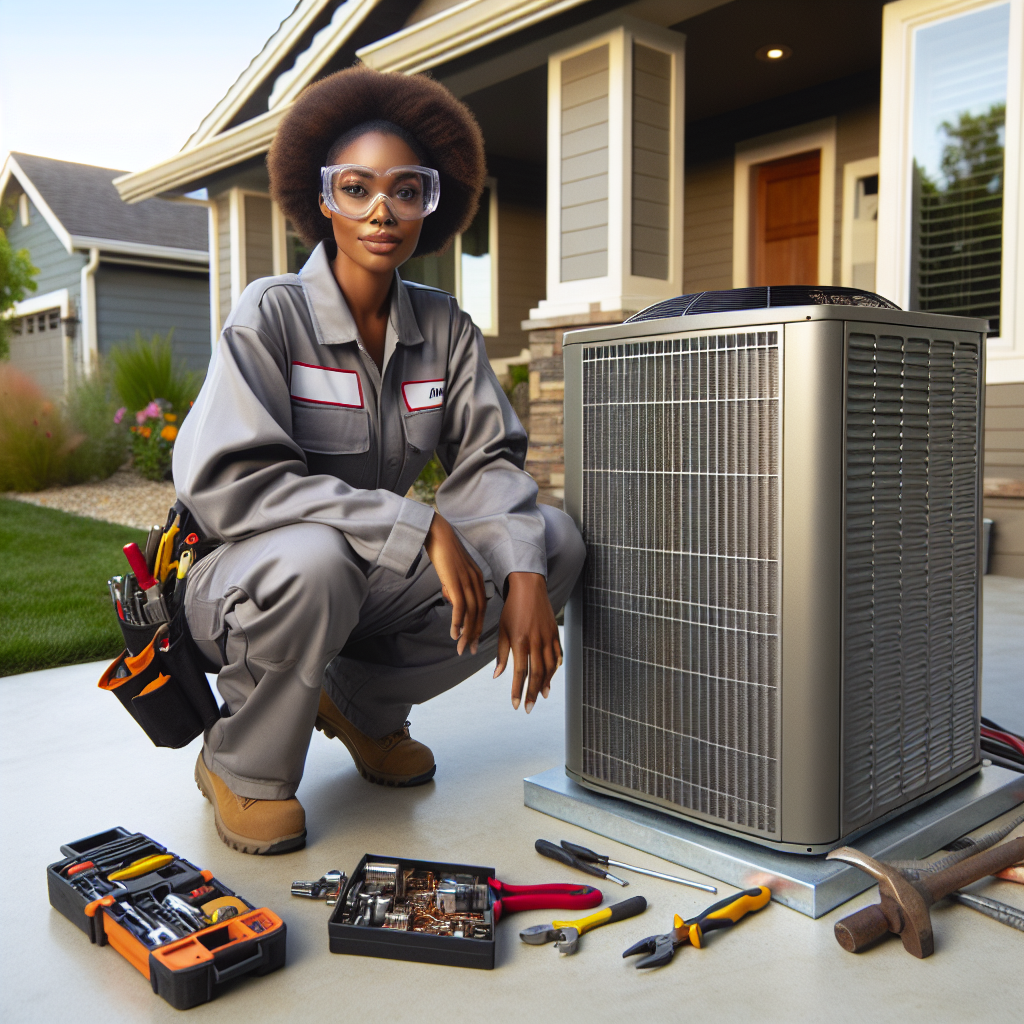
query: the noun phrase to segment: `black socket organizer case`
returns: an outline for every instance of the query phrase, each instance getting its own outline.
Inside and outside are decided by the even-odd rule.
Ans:
[[[171,854],[165,847],[144,835],[119,827],[60,846],[65,858],[46,867],[49,903],[90,937],[92,944],[111,945],[149,980],[153,991],[177,1009],[187,1009],[214,999],[230,981],[244,976],[262,976],[284,965],[286,954],[286,925],[268,908],[256,908],[207,872],[175,854],[165,867],[123,882],[124,888],[101,899],[92,899],[65,875],[70,868],[93,859],[100,863],[105,850],[129,848],[128,864],[144,857]],[[150,942],[131,927],[119,903],[147,906],[173,892],[187,901],[189,893],[207,885],[213,890],[193,902],[197,904],[225,897],[238,898],[249,910],[170,941]],[[116,872],[118,865],[104,869],[100,874]]]
[[[431,872],[437,877],[453,875],[474,876],[480,885],[485,885],[497,874],[493,867],[477,866],[413,860],[405,858],[365,854],[349,880],[330,917],[328,925],[330,951],[334,953],[386,958],[450,966],[493,969],[495,958],[495,928],[492,892],[484,916],[490,927],[490,937],[485,939],[428,934],[418,932],[346,923],[348,896],[364,877],[367,863],[380,862],[397,865],[400,873],[407,870]]]

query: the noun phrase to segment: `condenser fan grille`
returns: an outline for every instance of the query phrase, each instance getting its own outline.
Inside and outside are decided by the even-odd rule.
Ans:
[[[777,832],[778,796],[779,579],[780,515],[779,330],[588,347],[583,349],[583,530],[588,548],[583,600],[583,772],[594,779],[688,811],[769,834]]]

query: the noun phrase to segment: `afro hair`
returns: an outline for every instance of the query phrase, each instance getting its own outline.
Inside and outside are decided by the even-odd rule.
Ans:
[[[337,140],[356,126],[375,121],[390,121],[411,135],[427,153],[429,165],[439,171],[440,199],[437,209],[425,219],[415,256],[442,251],[456,234],[466,229],[476,213],[486,173],[482,133],[471,112],[442,84],[423,76],[381,72],[359,65],[333,74],[306,89],[280,124],[267,158],[271,195],[308,246],[312,247],[324,239],[333,238],[331,223],[320,210],[321,170]]]

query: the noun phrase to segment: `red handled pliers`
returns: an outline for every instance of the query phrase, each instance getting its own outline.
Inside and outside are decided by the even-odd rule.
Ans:
[[[511,885],[489,877],[488,884],[495,896],[493,907],[494,923],[498,922],[502,915],[519,911],[543,909],[587,909],[598,906],[604,898],[601,890],[591,886],[574,883],[564,883],[533,885]]]

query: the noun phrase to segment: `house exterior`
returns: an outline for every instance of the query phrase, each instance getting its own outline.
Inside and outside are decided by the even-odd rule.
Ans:
[[[306,85],[357,60],[385,72],[432,74],[472,108],[485,135],[490,183],[477,220],[449,254],[408,265],[405,274],[453,290],[482,328],[494,362],[530,358],[530,467],[548,500],[558,501],[563,486],[561,337],[567,329],[620,321],[651,303],[685,292],[763,284],[851,285],[880,292],[903,307],[986,316],[994,327],[988,345],[986,468],[996,533],[994,571],[1024,575],[1024,207],[1022,192],[1022,54],[1024,50],[1024,0],[850,0],[828,4],[804,0],[462,0],[301,0],[179,154],[115,182],[127,203],[204,190],[210,219],[213,320],[220,324],[249,280],[298,268],[304,250],[269,196],[264,158],[281,118]]]
[[[123,203],[111,181],[126,172],[11,152],[0,171],[0,202],[15,208],[15,217],[7,233],[13,249],[26,248],[38,270],[36,291],[13,307],[10,362],[29,373],[51,394],[63,394],[78,376],[89,374],[99,358],[119,342],[132,339],[137,331],[166,334],[172,327],[174,355],[193,368],[206,369],[210,352],[209,260],[208,220],[205,209],[157,198],[133,205]]]

